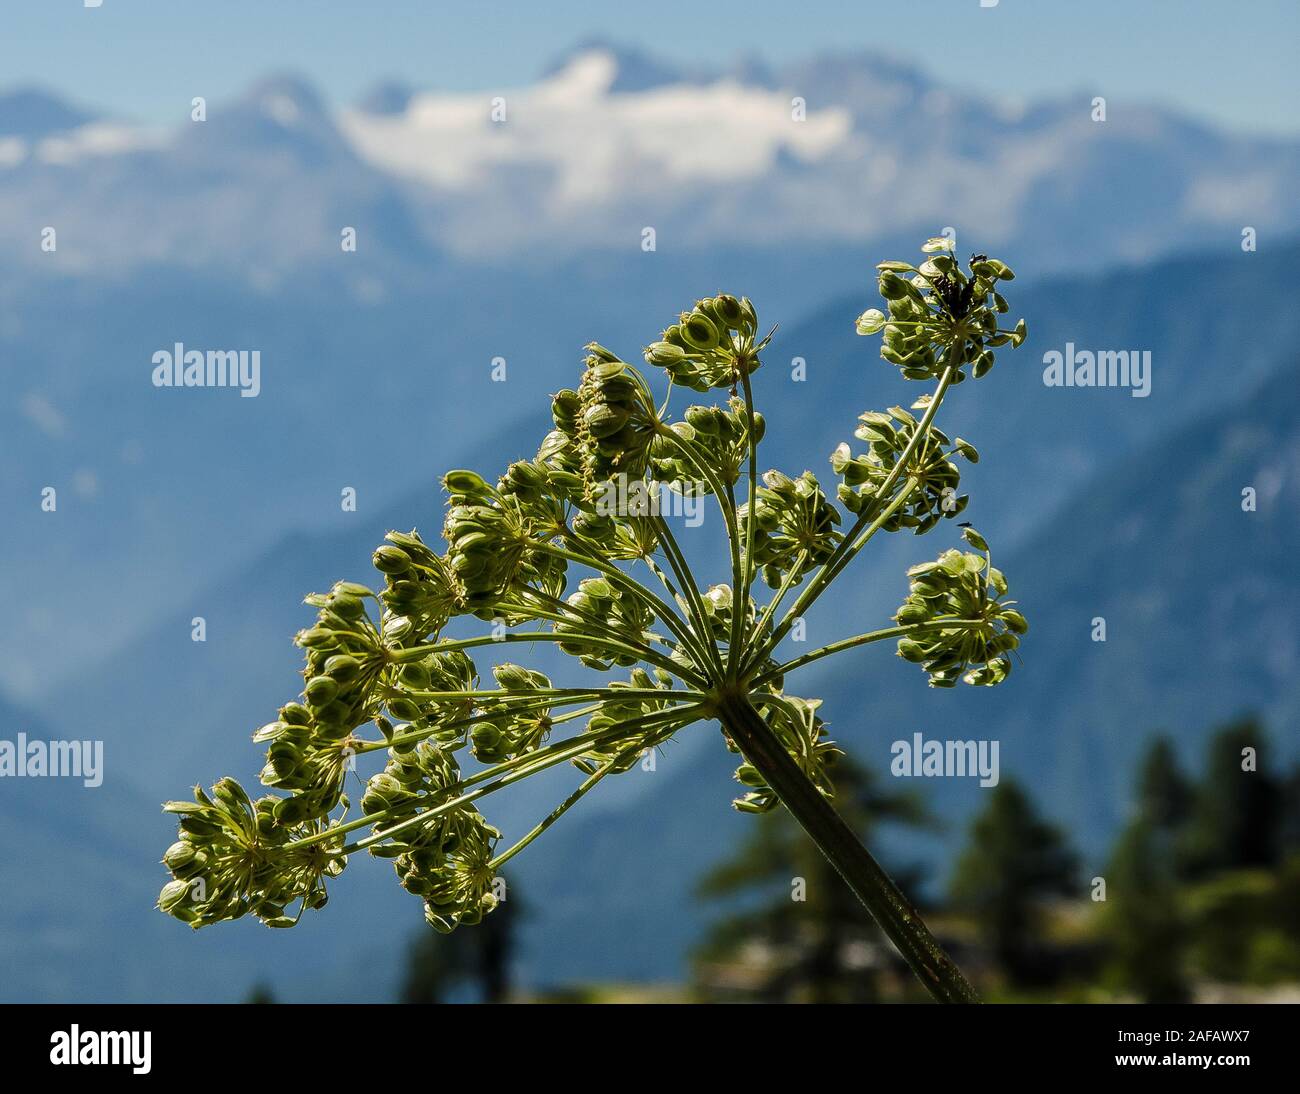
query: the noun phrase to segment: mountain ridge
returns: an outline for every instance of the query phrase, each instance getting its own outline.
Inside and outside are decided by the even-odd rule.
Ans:
[[[408,223],[406,249],[388,239],[385,260],[402,264],[424,249],[535,264],[560,254],[637,245],[643,226],[654,225],[664,246],[699,248],[742,240],[761,222],[764,236],[783,247],[856,239],[866,246],[898,230],[933,233],[934,209],[945,209],[948,225],[979,225],[982,243],[1017,250],[1025,268],[1052,269],[1060,255],[1040,245],[1044,223],[1072,238],[1076,261],[1100,267],[1118,257],[1172,251],[1247,224],[1273,235],[1300,227],[1300,202],[1286,183],[1300,165],[1300,140],[1233,136],[1163,107],[1128,103],[1103,123],[1089,120],[1090,100],[1066,96],[1012,107],[926,76],[905,61],[868,51],[828,53],[771,69],[751,59],[695,69],[602,41],[573,48],[531,84],[500,92],[507,113],[499,124],[491,121],[492,90],[452,91],[389,84],[357,107],[332,108],[305,78],[287,74],[259,80],[231,99],[208,104],[206,122],[184,122],[162,135],[118,123],[114,141],[73,139],[92,121],[50,98],[66,137],[51,163],[39,141],[0,157],[0,199],[12,209],[10,260],[29,266],[42,256],[21,245],[23,226],[41,210],[64,208],[77,260],[87,271],[145,267],[163,248],[174,259],[295,270],[321,260],[326,252],[295,238],[313,225],[356,223],[347,206],[381,194],[393,216]],[[1081,195],[1105,195],[1114,216],[1082,225],[1077,208]],[[198,234],[192,221],[195,197],[205,202],[214,231]],[[309,199],[303,209],[283,201],[286,189]],[[272,230],[264,215],[270,209],[284,226]],[[666,174],[675,186],[650,185]],[[127,202],[134,189],[147,200]]]

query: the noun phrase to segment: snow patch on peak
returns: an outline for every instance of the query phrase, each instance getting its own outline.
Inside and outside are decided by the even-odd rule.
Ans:
[[[596,50],[581,55],[534,86],[502,93],[495,113],[492,93],[426,93],[414,95],[403,113],[382,116],[346,110],[339,125],[360,156],[383,169],[447,190],[475,188],[489,172],[504,168],[543,172],[556,185],[552,196],[560,203],[612,200],[636,192],[661,193],[665,182],[688,184],[744,180],[758,177],[782,154],[810,163],[832,154],[851,137],[853,123],[848,111],[834,107],[809,111],[802,121],[792,119],[790,96],[726,79],[703,86],[679,83],[634,93],[610,94],[618,69],[612,53]]]

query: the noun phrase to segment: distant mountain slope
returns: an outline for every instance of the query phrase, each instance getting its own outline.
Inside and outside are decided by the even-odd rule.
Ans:
[[[1300,534],[1300,359],[1288,349],[1288,361],[1241,403],[1225,403],[1209,415],[1138,451],[1061,504],[1022,547],[1000,558],[1033,626],[1023,648],[1024,662],[1004,688],[939,695],[929,708],[921,705],[923,688],[902,663],[881,666],[864,658],[865,675],[853,681],[881,697],[886,724],[918,723],[929,732],[972,731],[1003,740],[1003,764],[1033,772],[1033,784],[1059,817],[1091,845],[1120,819],[1130,788],[1133,762],[1149,729],[1168,728],[1190,753],[1213,722],[1251,708],[1270,721],[1280,750],[1295,753],[1300,657],[1294,624],[1300,616],[1300,583],[1296,581],[1295,548]],[[1258,511],[1242,512],[1242,490],[1250,486],[1258,493]],[[1106,642],[1090,638],[1096,616],[1106,619]]]
[[[1204,246],[1216,281],[1275,255],[1300,224],[1300,200],[1289,183],[1300,166],[1300,142],[1236,138],[1134,103],[1112,103],[1108,122],[1091,123],[1086,102],[1034,103],[1022,113],[937,84],[906,63],[869,53],[825,56],[781,68],[727,58],[703,72],[597,41],[570,52],[532,86],[504,90],[506,122],[490,121],[491,89],[462,93],[386,87],[358,109],[333,112],[307,82],[287,74],[259,81],[235,99],[207,102],[206,118],[159,132],[94,118],[47,95],[0,98],[0,385],[0,508],[11,518],[0,531],[0,567],[21,567],[27,578],[13,594],[19,626],[0,638],[0,685],[29,700],[79,658],[97,659],[229,567],[246,563],[291,530],[321,523],[346,485],[373,508],[393,500],[474,434],[525,414],[532,394],[568,382],[581,345],[594,337],[631,356],[691,299],[725,288],[748,293],[783,328],[776,351],[818,363],[850,330],[836,314],[827,339],[790,343],[783,332],[854,284],[868,285],[870,264],[951,225],[961,246],[1001,252],[1029,285],[1046,274],[1095,269]],[[180,341],[189,349],[259,351],[262,394],[154,389],[151,355]],[[121,594],[92,636],[77,612],[106,586]],[[1065,335],[1115,338],[1137,329],[1123,314],[1114,333],[1077,312]],[[1261,252],[1243,256],[1237,244],[1244,226],[1258,230]],[[57,517],[39,508],[45,487],[60,491]],[[495,358],[508,362],[509,384],[488,379]],[[1161,353],[1187,334],[1169,319]],[[1244,329],[1241,313],[1206,331]],[[644,229],[655,229],[654,250],[642,250]]]
[[[1300,711],[1300,587],[1295,559],[1300,526],[1300,355],[1290,349],[1287,362],[1243,404],[1224,404],[1207,417],[1140,451],[1068,501],[1007,562],[1014,590],[1036,625],[1024,647],[1025,664],[1003,693],[961,697],[953,722],[1002,738],[1004,763],[1031,772],[1033,787],[1090,850],[1121,820],[1130,797],[1134,767],[1148,731],[1169,729],[1190,761],[1214,723],[1252,709],[1263,717],[1273,733],[1272,762],[1300,750],[1294,727]],[[898,720],[906,718],[902,688],[889,690]],[[1096,616],[1106,619],[1106,643],[1090,638]],[[1256,491],[1258,510],[1243,512],[1243,489]]]
[[[702,250],[760,238],[777,253],[930,232],[947,224],[982,236],[981,245],[1016,249],[1025,268],[1060,268],[1059,239],[1070,239],[1074,260],[1094,265],[1225,239],[1249,224],[1271,238],[1300,227],[1300,203],[1291,184],[1300,163],[1300,142],[1231,136],[1141,102],[1111,100],[1105,121],[1093,121],[1090,95],[1026,104],[992,101],[938,82],[906,62],[869,51],[817,55],[780,67],[725,56],[711,66],[685,70],[663,57],[595,41],[569,51],[531,85],[457,91],[384,86],[357,108],[333,114],[303,80],[282,74],[257,83],[235,101],[208,102],[206,121],[185,120],[169,135],[117,128],[112,142],[77,133],[87,119],[50,97],[19,93],[0,99],[0,137],[8,117],[26,111],[0,164],[0,204],[8,210],[0,234],[12,261],[30,266],[47,260],[30,242],[33,218],[57,213],[67,252],[84,270],[121,271],[167,260],[190,268],[238,270],[252,262],[272,274],[327,260],[340,227],[365,221],[391,264],[437,252],[539,268],[587,251],[638,247],[643,226],[656,228],[660,250]]]
[[[61,251],[41,273],[6,273],[0,261],[0,382],[10,396],[0,402],[0,566],[21,567],[26,579],[13,593],[19,626],[0,636],[0,684],[27,697],[51,685],[70,657],[101,657],[181,598],[191,596],[232,567],[246,565],[287,533],[337,518],[342,487],[354,487],[362,513],[370,513],[419,486],[434,469],[459,461],[479,437],[501,435],[525,413],[544,420],[543,396],[573,381],[585,343],[597,338],[632,359],[685,305],[726,285],[752,294],[765,314],[788,321],[824,301],[820,284],[851,285],[864,258],[849,245],[829,259],[855,273],[832,281],[825,253],[784,256],[775,264],[757,248],[644,255],[639,250],[555,260],[544,273],[431,261],[413,274],[373,242],[373,225],[349,207],[338,212],[359,228],[359,251],[313,267],[289,281],[257,262],[232,276],[161,264],[119,280],[68,276]],[[180,341],[186,349],[259,351],[262,389],[256,398],[242,398],[236,390],[155,388],[152,356]],[[118,600],[93,633],[77,622],[81,606],[109,586]],[[58,513],[41,510],[41,490],[58,490]],[[506,362],[506,382],[492,380],[496,359]]]
[[[1287,362],[1250,395],[1132,453],[1053,510],[1021,548],[996,556],[1031,623],[1021,665],[999,689],[928,693],[921,673],[880,651],[814,681],[849,734],[864,731],[853,709],[863,705],[880,732],[866,726],[866,759],[885,764],[889,742],[919,730],[930,736],[1001,739],[1002,768],[1021,775],[1088,852],[1097,852],[1127,810],[1136,757],[1150,731],[1168,729],[1190,760],[1215,722],[1253,710],[1269,722],[1278,754],[1296,756],[1295,718],[1300,709],[1300,647],[1294,631],[1300,608],[1294,549],[1300,535],[1300,362],[1288,349]],[[930,789],[953,807],[969,808],[981,791],[939,780]],[[1243,490],[1257,490],[1257,512],[1242,512]],[[1105,619],[1106,642],[1092,642],[1093,619]],[[937,531],[926,542],[928,557],[944,546]]]
[[[1046,283],[1017,297],[1035,321],[1035,339],[978,383],[963,384],[943,411],[944,427],[971,437],[985,456],[972,473],[972,517],[988,535],[1033,623],[1022,666],[1002,689],[958,694],[928,692],[920,672],[878,648],[844,660],[834,676],[810,670],[803,693],[824,695],[835,733],[864,761],[884,767],[890,741],[915,733],[999,738],[1004,770],[1027,779],[1088,849],[1097,849],[1125,806],[1131,754],[1148,728],[1171,727],[1194,749],[1213,719],[1250,704],[1283,724],[1295,713],[1294,579],[1287,546],[1295,542],[1296,364],[1286,310],[1264,331],[1249,312],[1217,301],[1248,301],[1277,284],[1291,255],[1246,257],[1212,286],[1203,283],[1204,258],[1190,258],[1087,282]],[[155,801],[226,773],[252,779],[261,761],[246,736],[294,687],[298,657],[288,638],[307,616],[299,596],[340,576],[365,578],[370,550],[387,527],[419,526],[434,539],[442,507],[433,479],[451,463],[491,471],[530,450],[547,426],[540,405],[502,439],[449,443],[450,461],[427,467],[428,486],[390,506],[335,518],[330,530],[286,539],[258,561],[177,604],[155,628],[103,662],[62,679],[42,707],[60,728],[97,724],[130,780]],[[615,781],[517,861],[532,912],[526,967],[537,982],[565,975],[664,975],[694,930],[690,880],[745,823],[730,811],[732,766],[714,731],[703,726],[666,749],[654,773],[637,771]],[[850,435],[855,411],[915,396],[850,328],[860,301],[845,301],[777,344],[757,380],[772,424],[766,462],[793,472],[821,464],[834,442]],[[928,537],[889,537],[810,618],[810,642],[830,641],[888,615],[904,594],[903,568],[952,544],[957,529],[945,524]],[[1155,379],[1147,400],[1114,390],[1047,389],[1041,385],[1041,352],[1070,336],[1081,344],[1154,347]],[[490,803],[490,815],[509,831],[522,831],[562,795],[563,774]],[[346,874],[338,890],[359,916],[369,900],[418,918],[418,907],[393,887],[385,869],[366,867]],[[972,786],[923,785],[944,812],[958,817],[978,802]],[[334,904],[310,930],[324,940],[352,925]],[[795,351],[808,355],[809,381],[792,384],[781,361]],[[1087,636],[1093,615],[1107,616],[1109,642],[1095,646]],[[1259,489],[1260,512],[1240,513],[1240,485]],[[193,614],[208,618],[208,642],[188,640]],[[1215,410],[1228,361],[1237,395]],[[1252,642],[1268,652],[1260,666],[1244,660]],[[1261,395],[1242,403],[1247,388],[1264,382]],[[705,552],[699,562],[710,571],[720,560]],[[321,990],[341,990],[322,970]],[[1197,632],[1201,621],[1216,624],[1208,639]]]
[[[19,88],[0,94],[0,139],[37,140],[81,128],[95,119],[91,113],[65,103],[57,96],[36,88]]]
[[[1280,281],[1300,249],[1245,257],[1210,284],[1202,275],[1207,259],[1191,257],[1103,279],[1046,283],[1017,295],[1017,309],[1032,317],[1030,341],[1020,351],[1006,351],[990,376],[955,389],[940,418],[944,429],[974,441],[985,457],[964,475],[974,500],[969,511],[1000,551],[1013,549],[1097,470],[1120,465],[1151,438],[1192,419],[1212,405],[1228,359],[1240,391],[1276,369],[1300,336],[1300,315],[1283,311],[1263,330],[1249,311],[1222,307],[1221,300],[1246,299]],[[233,558],[225,576],[170,604],[166,622],[96,664],[54,672],[45,688],[57,701],[60,725],[100,716],[99,689],[110,688],[121,698],[120,715],[105,728],[142,753],[131,770],[188,779],[203,754],[184,750],[228,748],[227,727],[259,716],[249,693],[258,680],[285,681],[271,666],[296,664],[288,638],[304,619],[300,597],[340,576],[366,574],[370,552],[388,527],[419,527],[436,540],[443,504],[436,478],[451,466],[474,466],[489,474],[516,458],[530,456],[547,429],[546,394],[577,379],[572,364],[549,379],[525,375],[497,387],[512,405],[532,405],[501,433],[484,439],[431,393],[418,412],[429,424],[416,435],[408,473],[425,485],[390,502],[354,473],[361,501],[358,513],[335,512],[312,536],[297,532],[248,569]],[[853,334],[852,319],[867,301],[866,293],[821,311],[814,321],[778,335],[755,382],[757,399],[774,423],[764,447],[765,464],[796,475],[807,466],[829,481],[828,455],[838,441],[851,437],[857,410],[910,402],[923,386],[904,382],[876,354],[878,344]],[[1041,381],[1041,354],[1067,340],[1094,346],[1151,347],[1154,361],[1152,396],[1136,400],[1123,390],[1045,388]],[[854,585],[812,614],[809,623],[815,635],[833,629],[847,613],[879,614],[896,608],[894,585]],[[889,538],[876,557],[881,573],[898,574],[929,546],[909,536]],[[237,681],[240,690],[220,692],[188,717],[195,732],[162,738],[166,761],[155,737],[215,681]],[[339,454],[364,466],[368,439],[363,432]],[[706,574],[724,580],[718,553],[694,551]],[[247,477],[265,456],[253,450],[233,488],[248,495]],[[806,358],[808,380],[792,383],[788,361],[793,355]],[[190,619],[207,619],[208,642],[190,642]],[[374,452],[372,477],[390,473],[387,448]],[[223,473],[215,434],[206,475]],[[156,726],[137,726],[148,695]],[[718,528],[687,540],[716,547]],[[120,564],[132,574],[149,575],[130,554]],[[53,515],[38,513],[29,520],[34,536]],[[320,488],[315,505],[335,509],[338,503]],[[680,415],[688,400],[676,391],[671,408]],[[181,482],[200,468],[174,464]],[[253,502],[236,494],[229,503],[241,512]],[[292,477],[306,468],[279,468],[275,477]],[[166,682],[156,681],[159,664],[170,666]],[[262,706],[285,698],[276,692],[263,695]],[[209,546],[219,552],[238,545],[225,540]],[[375,377],[381,390],[399,376]]]

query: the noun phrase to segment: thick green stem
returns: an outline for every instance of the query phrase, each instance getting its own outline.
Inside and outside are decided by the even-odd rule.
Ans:
[[[731,738],[851,888],[933,997],[947,1003],[978,1003],[977,994],[922,921],[919,914],[816,787],[799,768],[746,696],[728,693],[718,700],[717,715]]]
[[[460,783],[462,789],[479,784],[477,789],[449,800],[444,800],[368,838],[341,848],[339,854],[350,854],[380,842],[412,827],[567,760],[580,756],[598,744],[617,740],[662,722],[680,721],[683,726],[697,719],[699,707],[663,710],[618,724],[598,733],[584,733],[483,770]],[[282,850],[295,850],[369,825],[377,825],[392,814],[392,810],[386,809],[348,822],[340,822],[284,846]],[[489,782],[485,781],[499,773],[505,773]],[[430,799],[441,796],[435,792]]]
[[[391,739],[375,740],[354,739],[353,750],[358,754],[396,747],[404,748],[441,733],[453,733],[507,715],[513,716],[540,711],[550,713],[558,704],[548,698],[513,704],[494,704],[485,712],[444,723],[436,723],[420,729],[411,729],[404,733],[396,733]],[[597,703],[551,717],[552,725],[560,725],[587,716],[599,710],[601,704]],[[464,741],[442,746],[452,750],[463,747]]]
[[[481,706],[484,700],[519,698],[526,699],[534,697],[573,702],[583,702],[593,699],[658,699],[674,701],[699,701],[706,697],[702,692],[679,689],[608,688],[538,688],[438,691],[413,689],[394,693],[400,696],[427,702],[469,699]]]
[[[757,667],[763,655],[753,656],[764,644],[765,631],[790,589],[801,577],[807,558],[807,550],[801,550],[796,558],[794,565],[785,573],[780,587],[769,601],[752,630],[750,640],[746,647],[745,657],[741,664],[750,668]]]
[[[421,660],[431,653],[440,653],[498,644],[543,642],[590,646],[596,651],[607,650],[635,655],[646,662],[666,669],[683,679],[687,678],[684,667],[629,637],[619,636],[612,638],[580,633],[540,632],[509,632],[502,634],[459,640],[448,640],[400,650],[391,659],[397,664]],[[541,611],[534,605],[519,605],[521,609],[530,610],[536,617],[563,623],[571,623],[576,619],[587,622],[587,616],[560,602],[566,613]],[[703,686],[706,682],[701,676],[687,681]]]

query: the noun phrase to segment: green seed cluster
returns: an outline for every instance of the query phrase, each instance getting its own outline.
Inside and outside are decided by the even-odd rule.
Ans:
[[[462,588],[464,603],[470,611],[484,618],[495,618],[499,603],[510,594],[518,594],[534,583],[554,593],[564,589],[564,561],[532,549],[538,537],[536,505],[519,493],[506,493],[491,487],[473,471],[449,472],[443,481],[450,498],[442,532],[448,543],[448,565]]]
[[[562,391],[553,402],[553,412],[558,429],[571,439],[581,459],[581,471],[586,497],[593,501],[598,487],[620,473],[629,479],[641,479],[645,473],[652,441],[661,427],[652,393],[640,372],[597,343],[590,343],[583,378],[577,393]]]
[[[346,806],[343,781],[356,764],[358,727],[372,721],[388,739],[411,726],[396,730],[387,716],[415,722],[429,731],[468,713],[472,705],[463,701],[435,702],[421,699],[420,692],[471,688],[476,675],[471,660],[460,651],[428,652],[414,658],[405,644],[423,637],[422,627],[442,626],[454,598],[444,564],[414,534],[392,533],[375,554],[376,567],[390,579],[388,589],[377,597],[369,588],[353,582],[337,582],[328,594],[311,594],[305,601],[318,610],[316,624],[295,636],[305,653],[303,701],[283,704],[276,720],[258,728],[253,741],[269,745],[260,781],[289,796],[260,798],[255,804],[233,778],[220,781],[210,798],[197,788],[195,802],[168,802],[166,810],[180,815],[179,840],[163,860],[174,876],[160,895],[160,908],[195,926],[252,913],[272,926],[288,926],[297,921],[282,911],[291,900],[303,901],[299,912],[325,904],[324,878],[337,876],[347,859],[337,853],[340,840],[320,840],[306,847],[286,849],[286,844],[322,833],[326,817],[340,804]],[[377,624],[365,609],[368,598],[388,607]]]
[[[472,715],[473,700],[461,698],[430,699],[430,695],[470,692],[477,686],[478,673],[473,661],[463,650],[432,651],[424,653],[417,649],[418,658],[409,651],[400,652],[392,687],[386,698],[386,710],[397,721],[413,723],[420,730],[428,729],[439,742],[463,744],[467,730],[466,720]],[[390,738],[393,733],[385,731],[385,737]]]
[[[678,321],[663,331],[661,340],[650,345],[645,351],[645,362],[664,368],[674,383],[700,392],[731,386],[758,367],[757,353],[765,343],[754,346],[758,323],[754,307],[748,299],[721,294],[715,297],[699,300],[691,311],[681,313]]]
[[[728,643],[731,632],[736,599],[730,584],[720,583],[709,586],[701,598],[705,616],[706,634],[718,643]],[[751,597],[746,604],[745,618],[741,622],[747,629],[753,627],[758,615],[757,607]]]
[[[425,919],[444,934],[461,923],[474,924],[497,905],[491,890],[493,875],[490,865],[493,849],[500,835],[471,804],[463,804],[443,811],[420,824],[410,825],[371,849],[378,856],[392,859],[402,887],[425,901]],[[377,832],[454,798],[460,787],[460,773],[448,752],[427,739],[408,749],[391,748],[385,770],[370,779],[361,805],[366,816],[385,811],[385,823],[376,826]]]
[[[386,810],[388,822],[399,821],[415,815],[422,807],[456,789],[460,782],[460,772],[450,752],[427,739],[410,745],[391,747],[388,752],[388,760],[383,770],[370,777],[360,803],[363,814],[368,816]]]
[[[454,833],[449,849],[444,849],[441,856],[430,856],[431,866],[422,866],[411,876],[428,882],[428,890],[423,893],[426,922],[440,933],[449,933],[460,925],[474,925],[497,907],[498,899],[493,891],[494,873],[491,863],[499,832],[474,811],[475,822]],[[402,883],[410,890],[409,882],[404,878]]]
[[[294,641],[306,651],[304,701],[309,710],[315,736],[326,739],[340,739],[365,720],[374,685],[386,661],[385,637],[367,614],[365,598],[375,596],[368,588],[354,583],[337,583],[329,594],[310,594],[304,601],[319,610],[315,626],[298,633]]]
[[[292,793],[275,804],[276,816],[282,823],[293,824],[326,816],[339,803],[352,752],[352,732],[377,715],[382,705],[382,684],[396,638],[384,635],[366,611],[366,600],[375,596],[365,585],[339,581],[328,594],[310,594],[305,602],[318,609],[317,622],[294,639],[305,652],[303,701],[282,705],[278,719],[261,727],[253,736],[256,743],[270,743],[261,777],[263,785]]]
[[[276,800],[276,817],[286,824],[327,815],[341,799],[351,751],[349,739],[336,740],[322,739],[312,722],[310,709],[301,704],[289,703],[280,709],[278,720],[260,728],[254,736],[256,742],[271,741],[260,778],[264,786],[291,792],[291,796]]]
[[[857,322],[858,334],[869,335],[884,330],[881,357],[899,367],[905,379],[937,379],[947,365],[956,364],[955,383],[965,378],[964,367],[970,366],[973,378],[980,378],[994,365],[993,347],[1020,345],[1027,333],[1022,319],[1009,331],[999,327],[998,316],[1008,312],[1007,300],[995,289],[999,282],[1014,280],[1014,274],[1004,262],[984,256],[973,256],[965,272],[953,256],[949,239],[939,237],[929,240],[922,249],[930,255],[919,267],[898,261],[879,263],[878,288],[887,303],[888,316],[877,309],[866,310]]]
[[[386,543],[376,550],[371,561],[386,578],[386,588],[379,594],[388,616],[384,623],[385,636],[391,641],[400,641],[412,635],[421,636],[440,630],[463,605],[463,591],[446,562],[424,543],[416,531],[405,533],[392,531],[387,534]]]
[[[780,701],[758,706],[769,725],[809,779],[827,798],[834,797],[831,770],[843,752],[827,736],[827,725],[816,713],[822,702],[784,695]],[[749,762],[742,762],[733,776],[746,788],[746,793],[733,803],[737,810],[751,814],[768,812],[780,805],[780,800],[757,769]],[[728,746],[734,753],[739,751],[728,737]]]
[[[701,461],[716,472],[724,485],[735,485],[748,455],[750,445],[749,422],[742,403],[725,409],[718,406],[691,406],[685,411],[684,421],[673,424],[671,430],[678,440],[664,436],[657,437],[652,449],[652,463],[655,477],[681,492],[697,491],[706,494],[711,492],[697,465]],[[761,442],[765,431],[765,421],[762,414],[753,415],[754,444]],[[686,441],[694,454],[694,460],[683,453],[680,441]]]
[[[978,450],[961,438],[951,441],[939,428],[931,426],[894,476],[897,483],[913,477],[920,486],[881,526],[889,532],[911,527],[917,535],[926,532],[943,518],[950,518],[965,510],[969,496],[957,494],[961,475],[952,457],[959,456],[972,463],[978,462]],[[861,414],[854,436],[868,444],[867,452],[854,456],[848,443],[840,444],[831,457],[832,470],[843,479],[838,489],[838,499],[852,513],[876,512],[884,508],[881,492],[919,428],[918,420],[908,411],[895,406],[886,413],[874,411]]]
[[[159,894],[159,908],[195,928],[252,914],[270,927],[291,927],[297,920],[286,914],[286,906],[300,900],[303,908],[322,908],[328,900],[324,880],[341,874],[346,860],[333,854],[340,841],[328,839],[305,849],[288,849],[286,845],[320,828],[315,823],[287,825],[277,814],[278,797],[263,797],[254,803],[236,781],[227,777],[214,785],[210,794],[195,786],[193,801],[169,801],[163,810],[178,817],[179,839],[164,852],[163,861],[173,876]]]
[[[719,583],[709,586],[703,593],[701,599],[703,618],[700,625],[692,629],[719,648],[729,648],[733,631],[733,616],[736,606],[736,597],[730,584]],[[749,644],[758,644],[770,637],[772,629],[770,619],[759,628],[760,609],[751,595],[746,601],[743,617],[740,622],[742,632]]]
[[[642,753],[661,733],[651,728],[629,737],[609,740],[596,745],[574,761],[575,766],[589,775],[609,764],[611,773],[625,772],[635,766]],[[626,698],[611,698],[604,703],[601,711],[592,717],[589,723],[589,730],[596,733],[605,733],[622,725],[669,711],[669,702],[651,697],[630,696]],[[649,670],[635,668],[627,681],[612,680],[609,685],[613,690],[672,691],[672,677],[662,669]]]
[[[972,621],[932,630],[900,639],[897,654],[905,660],[920,664],[929,676],[931,687],[953,687],[960,678],[970,685],[989,686],[1002,682],[1012,670],[1010,655],[1029,626],[1023,615],[1013,607],[1014,601],[1001,601],[1008,588],[1004,575],[991,565],[984,539],[972,529],[966,529],[965,538],[983,554],[950,549],[936,560],[909,568],[910,593],[894,617],[900,625],[934,624],[946,619]]]
[[[475,758],[485,764],[498,763],[534,750],[545,742],[553,724],[548,704],[529,704],[526,709],[515,709],[503,704],[472,726],[469,738]],[[494,667],[493,674],[500,688],[519,692],[547,690],[553,687],[550,679],[543,673],[512,663],[505,663]]]
[[[565,425],[548,434],[541,445],[535,465],[544,471],[553,502],[558,506],[556,525],[562,525],[566,508],[568,515],[567,538],[610,559],[623,560],[646,559],[654,553],[658,545],[657,529],[647,513],[612,513],[608,500],[611,484],[587,477],[587,465],[579,445],[576,411],[565,409],[569,403],[580,406],[577,392],[565,390],[553,397],[552,409],[555,421]]]
[[[577,590],[566,599],[574,614],[554,623],[553,628],[557,634],[574,637],[573,641],[560,643],[560,648],[591,668],[606,671],[615,665],[627,667],[636,664],[641,658],[636,654],[611,648],[600,641],[601,634],[612,634],[634,645],[644,645],[647,640],[646,633],[653,623],[653,615],[643,602],[622,592],[605,578],[595,577],[580,580]]]
[[[771,588],[779,588],[788,575],[792,581],[798,581],[811,569],[827,561],[842,537],[836,529],[841,520],[840,512],[826,497],[814,475],[807,470],[797,479],[792,479],[777,470],[769,470],[762,475],[763,486],[758,489],[754,504],[755,526],[753,561],[761,570],[764,580]],[[747,502],[738,509],[738,518],[742,523],[748,518],[749,506]]]

